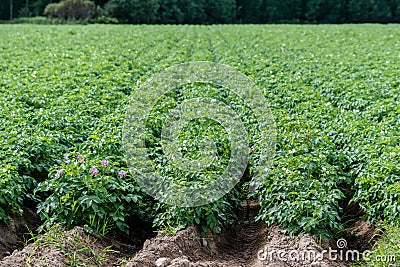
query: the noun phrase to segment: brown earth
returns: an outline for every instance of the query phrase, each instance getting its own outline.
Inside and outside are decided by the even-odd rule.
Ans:
[[[287,253],[294,251],[299,253],[307,251],[308,255],[320,255],[321,252],[328,247],[327,243],[319,244],[315,240],[316,238],[310,235],[305,235],[292,237],[285,235],[276,227],[268,228],[262,223],[251,223],[238,225],[217,235],[209,235],[201,233],[194,227],[190,227],[173,236],[165,236],[160,233],[157,237],[147,241],[142,249],[133,260],[132,260],[125,266],[134,267],[148,267],[152,266],[165,267],[250,267],[293,267],[318,266],[335,267],[348,266],[347,262],[336,260],[337,261],[329,260],[328,257],[321,259],[309,257],[304,260],[290,261],[287,256],[279,259],[276,253]],[[265,249],[269,252],[264,256]],[[270,252],[278,251],[274,254]]]
[[[174,236],[164,236],[160,233],[157,237],[146,242],[143,248],[134,259],[125,266],[130,267],[147,267],[151,266],[174,267],[207,267],[261,267],[284,266],[286,267],[321,266],[331,267],[348,266],[346,263],[338,261],[330,261],[326,259],[319,260],[310,258],[310,260],[300,261],[291,261],[286,258],[279,260],[277,254],[269,254],[264,258],[263,251],[265,247],[269,251],[275,250],[288,252],[292,251],[306,251],[312,255],[318,255],[324,248],[325,244],[320,245],[316,242],[314,237],[310,235],[306,235],[295,237],[290,237],[282,234],[277,227],[268,228],[262,223],[251,223],[238,225],[217,235],[208,235],[200,233],[195,227],[191,227],[180,232]],[[260,250],[260,258],[257,257]]]
[[[29,209],[24,209],[24,217],[19,216],[15,215],[9,217],[9,224],[7,225],[0,224],[0,259],[11,254],[15,250],[23,247],[24,241],[27,236],[23,234],[35,230],[39,223],[37,216],[34,212]]]
[[[85,233],[82,228],[78,227],[68,231],[56,229],[41,237],[21,250],[17,250],[9,256],[0,261],[0,267],[29,266],[33,267],[56,266],[91,266],[164,267],[264,267],[301,267],[310,266],[343,267],[348,266],[348,262],[338,260],[334,261],[324,257],[320,259],[317,257],[323,250],[327,250],[329,246],[337,250],[336,241],[326,242],[318,242],[316,237],[311,235],[293,236],[287,236],[276,226],[267,228],[264,223],[251,220],[258,211],[258,203],[254,201],[244,201],[242,210],[239,215],[242,219],[240,223],[224,230],[218,234],[200,232],[196,227],[190,227],[172,236],[159,233],[156,237],[146,240],[143,245],[135,244],[118,241],[114,238],[100,239]],[[376,230],[365,221],[356,221],[344,234],[348,244],[348,248],[362,251],[370,248]],[[290,253],[293,258],[288,258]],[[280,259],[278,255],[284,255]],[[76,265],[85,263],[87,265]],[[297,256],[297,260],[293,259]]]
[[[254,201],[245,201],[240,215],[244,220],[219,234],[201,233],[196,227],[191,227],[180,232],[173,236],[165,236],[160,232],[157,237],[146,241],[141,251],[125,266],[132,267],[147,267],[151,266],[166,267],[254,267],[300,267],[311,266],[342,267],[349,266],[349,262],[340,261],[337,254],[337,260],[330,260],[326,253],[322,254],[322,250],[337,249],[336,241],[326,242],[317,242],[317,238],[311,235],[293,236],[287,236],[277,227],[268,227],[262,222],[255,222],[251,220],[258,211],[258,203]],[[345,239],[350,238],[347,248],[343,248],[344,256],[347,249],[363,251],[370,248],[375,230],[368,222],[358,221],[344,233]],[[277,253],[283,253],[284,257],[279,257]],[[293,253],[290,259],[288,253]]]

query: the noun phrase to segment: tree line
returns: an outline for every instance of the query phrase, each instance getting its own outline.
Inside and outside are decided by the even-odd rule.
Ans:
[[[396,23],[400,22],[400,0],[96,0],[92,1],[82,0],[0,0],[0,20],[7,20],[19,17],[45,16],[64,19],[84,19],[102,16],[116,18],[119,23],[195,24],[236,23]]]

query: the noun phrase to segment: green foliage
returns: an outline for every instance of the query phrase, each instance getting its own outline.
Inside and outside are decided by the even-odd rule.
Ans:
[[[367,258],[354,263],[350,266],[355,267],[382,267],[394,265],[394,266],[399,262],[400,254],[400,232],[398,227],[393,227],[385,224],[380,226],[380,231],[382,231],[382,234],[377,242],[372,248],[371,253],[368,253]]]
[[[314,23],[318,22],[319,23],[342,23],[346,21],[348,11],[346,6],[347,2],[346,0],[312,0],[307,2],[307,11],[305,15],[306,21]]]
[[[9,164],[5,165],[1,164],[0,173],[0,223],[8,223],[8,215],[13,214],[22,214],[22,207],[24,195],[26,192],[26,188],[23,180],[19,176],[16,170],[16,168]]]
[[[91,55],[91,47],[74,50],[79,54],[66,54],[63,45],[65,36],[73,37],[76,32],[73,28],[69,28],[65,33],[62,29],[62,34],[42,35],[37,35],[32,32],[32,37],[41,39],[36,43],[47,43],[51,40],[58,40],[58,45],[52,48],[53,54],[45,56],[41,53],[42,49],[36,45],[30,46],[39,52],[33,54],[41,57],[41,61],[32,58],[32,50],[28,49],[22,49],[25,55],[19,58],[34,59],[27,65],[15,61],[16,55],[11,53],[1,59],[6,69],[1,68],[1,99],[0,104],[2,112],[0,127],[0,159],[1,165],[0,169],[5,168],[10,169],[9,165],[13,166],[14,170],[9,172],[9,179],[4,181],[7,186],[7,195],[11,188],[16,191],[14,201],[4,204],[7,213],[1,215],[1,220],[7,220],[6,215],[10,214],[12,210],[16,210],[23,200],[44,200],[49,194],[53,193],[51,185],[61,182],[52,176],[48,180],[50,191],[33,197],[33,191],[39,182],[46,180],[50,171],[61,164],[61,160],[71,147],[85,154],[91,153],[100,159],[113,156],[114,160],[120,163],[122,168],[126,167],[120,147],[121,139],[121,130],[124,117],[124,104],[131,85],[123,85],[120,78],[117,85],[108,75],[113,64],[104,64],[102,57],[86,61],[86,55]],[[103,74],[102,83],[87,82],[85,86],[79,82],[82,76],[101,77]],[[80,69],[79,73],[74,71],[75,78],[71,79],[71,75],[67,69],[73,70],[78,61],[86,62]],[[23,45],[21,40],[8,39],[8,35],[2,31],[2,41],[7,40],[11,43]],[[26,189],[26,193],[19,192],[19,186]],[[17,186],[8,188],[11,181]],[[53,212],[51,216],[58,217]],[[53,199],[60,196],[56,194]],[[21,74],[20,78],[16,77]]]
[[[200,0],[196,1],[184,0],[150,0],[146,1],[132,0],[94,0],[97,13],[101,13],[101,8],[105,7],[108,13],[123,23],[133,23],[188,24],[239,23],[368,23],[393,23],[400,22],[400,3],[396,0],[273,0]],[[53,14],[60,0],[13,0],[13,18],[19,17],[42,16],[47,5],[51,4],[47,11],[49,15]],[[10,18],[9,0],[0,2],[0,20],[6,20]],[[110,23],[106,19],[89,21],[95,23]],[[58,12],[62,18],[65,12]],[[72,15],[76,16],[73,10]],[[78,5],[74,9],[78,10]],[[59,17],[57,14],[52,16]]]
[[[233,192],[223,198],[208,205],[189,208],[170,206],[160,203],[155,206],[156,216],[154,220],[154,225],[162,229],[177,231],[192,225],[198,225],[202,231],[206,232],[211,231],[218,233],[222,230],[222,228],[230,225],[236,221],[235,213],[241,204],[241,201],[237,197],[237,192],[235,189]]]
[[[187,0],[179,0],[179,4],[184,15],[184,23],[195,24],[200,24],[205,23],[207,18],[205,13],[206,1],[206,0],[193,1]]]
[[[43,258],[43,254],[40,251],[42,247],[48,247],[54,250],[62,251],[64,256],[66,257],[65,263],[69,266],[74,267],[99,266],[104,265],[107,261],[107,253],[114,252],[109,246],[103,249],[99,249],[98,240],[93,237],[84,233],[80,228],[76,228],[68,232],[63,227],[58,224],[54,224],[49,230],[42,234],[36,235],[30,231],[30,237],[29,242],[33,243],[35,246],[31,253],[27,257],[26,264],[33,265],[37,264],[37,259]]]
[[[365,211],[366,210],[368,219],[373,222],[377,223],[385,218],[389,223],[400,226],[400,204],[398,196],[400,192],[400,167],[398,163],[400,159],[400,147],[398,146],[384,148],[380,152],[374,151],[376,154],[370,158],[363,171],[356,181],[359,188],[354,198],[354,200],[359,202]]]
[[[95,15],[96,9],[95,3],[91,1],[85,0],[65,0],[58,3],[54,3],[47,5],[44,11],[44,15],[46,15],[51,18],[66,19],[64,20],[71,19],[75,19],[79,20],[90,19]]]
[[[236,208],[239,189],[212,205],[190,209],[178,208],[160,205],[153,209],[154,202],[137,189],[133,176],[120,181],[118,171],[127,168],[121,148],[122,131],[129,95],[153,74],[175,64],[196,60],[210,60],[235,67],[250,77],[264,92],[275,118],[278,135],[274,167],[255,193],[261,202],[260,218],[270,224],[279,222],[292,233],[311,232],[324,236],[341,229],[345,219],[338,202],[350,198],[359,203],[369,220],[375,223],[384,220],[391,224],[399,224],[399,131],[399,98],[398,51],[400,32],[398,25],[335,25],[307,26],[270,25],[204,26],[166,26],[88,25],[84,27],[69,25],[46,27],[31,25],[3,25],[0,29],[0,46],[3,52],[0,62],[0,207],[3,211],[0,217],[3,222],[13,212],[19,213],[24,201],[38,201],[42,216],[49,222],[60,220],[67,225],[86,224],[101,232],[106,228],[119,228],[111,216],[115,214],[118,221],[126,222],[126,218],[146,211],[156,225],[177,228],[194,223],[216,231],[233,218],[232,211]],[[231,105],[244,121],[248,131],[252,131],[252,120],[244,101],[233,95],[222,94],[220,89],[191,86],[181,89],[182,97],[171,91],[155,108],[149,121],[148,150],[155,153],[153,160],[162,160],[162,155],[157,154],[160,118],[180,101],[197,96],[215,97]],[[196,133],[189,126],[179,138],[188,141],[188,156],[196,157]],[[61,163],[70,151],[79,151],[85,156],[87,165]],[[219,126],[213,124],[203,137],[214,134],[221,148],[226,147],[226,137]],[[102,159],[110,159],[110,169],[98,176],[90,175],[90,168],[95,165],[99,170]],[[95,199],[97,193],[100,200],[96,207],[83,204],[88,199]],[[124,194],[138,195],[137,202],[121,199]],[[251,145],[256,157],[258,140],[255,135]],[[225,159],[230,152],[220,149],[220,158]],[[55,172],[63,168],[64,176],[56,177]],[[116,205],[106,198],[120,197]],[[199,131],[203,123],[193,122]],[[98,193],[89,190],[92,186],[99,188]],[[33,191],[39,183],[40,187],[34,197]],[[83,202],[73,206],[77,198]],[[70,156],[71,161],[76,161],[76,156]],[[181,175],[182,180],[190,177]]]
[[[38,193],[49,194],[46,200],[38,205],[38,209],[41,219],[45,221],[44,227],[50,227],[56,222],[61,222],[68,227],[76,225],[86,225],[93,229],[95,232],[104,234],[110,229],[118,228],[120,230],[127,232],[129,231],[125,218],[136,215],[140,217],[145,217],[144,209],[146,206],[143,202],[143,195],[133,179],[128,175],[126,170],[121,169],[118,162],[112,160],[112,158],[104,159],[73,153],[72,152],[61,166],[50,171],[50,178],[44,182],[40,183],[36,189]]]
[[[305,2],[309,2],[310,1],[296,0],[287,2],[278,0],[266,0],[264,1],[260,1],[260,5],[259,9],[260,11],[258,15],[259,16],[259,20],[264,21],[274,22],[281,23],[296,23],[305,21],[305,14],[306,6]]]
[[[205,10],[207,17],[206,21],[208,22],[206,23],[234,23],[236,18],[236,11],[235,0],[227,0],[215,1],[209,0],[206,4]]]
[[[290,134],[293,125],[278,145],[280,149],[275,158],[276,165],[259,192],[262,213],[258,216],[270,225],[279,221],[283,228],[287,229],[289,234],[296,234],[300,232],[313,233],[327,238],[332,234],[331,230],[338,230],[342,229],[340,214],[341,210],[337,202],[345,197],[338,185],[344,178],[335,164],[336,150],[335,146],[329,142],[328,136],[319,136],[318,132],[308,130],[306,134],[296,133]],[[290,147],[290,151],[284,149]]]
[[[47,5],[53,3],[57,3],[61,1],[57,0],[37,0],[35,1],[29,1],[28,7],[29,9],[29,13],[33,16],[43,16],[44,11]],[[24,2],[26,2],[25,0]]]
[[[348,8],[350,16],[350,21],[358,23],[363,22],[375,22],[386,23],[392,21],[392,17],[393,15],[391,7],[391,1],[369,0],[350,0],[348,4]]]
[[[155,21],[156,17],[156,13],[159,7],[158,0],[148,0],[144,1],[138,0],[111,0],[103,7],[110,17],[114,17],[125,23],[151,23]]]
[[[199,145],[201,141],[208,140],[216,145],[216,154],[217,160],[213,161],[207,168],[196,171],[183,170],[175,166],[163,152],[161,141],[161,131],[170,112],[184,101],[196,98],[211,98],[223,102],[238,113],[250,134],[250,142],[254,143],[258,136],[256,130],[256,122],[250,109],[246,106],[246,102],[235,94],[224,88],[205,83],[193,83],[171,90],[163,96],[159,98],[148,119],[146,127],[147,131],[145,139],[148,156],[157,167],[157,171],[164,181],[171,183],[188,187],[196,187],[200,184],[204,184],[219,178],[226,169],[231,153],[230,144],[227,131],[218,123],[210,119],[195,119],[190,121],[182,130],[179,136],[178,144],[184,158],[190,161],[199,158]],[[238,209],[242,202],[238,200],[239,188],[234,188],[230,194],[215,202],[204,206],[192,208],[184,208],[160,204],[156,208],[156,216],[154,224],[160,227],[171,227],[177,230],[194,224],[199,226],[205,231],[219,232],[223,226],[230,224],[235,218],[234,211]],[[166,200],[171,196],[165,196]],[[208,196],[198,196],[199,198]]]
[[[159,3],[159,8],[157,12],[157,21],[158,23],[169,24],[178,24],[183,22],[184,20],[184,14],[182,10],[178,0],[160,0]]]
[[[50,19],[46,17],[39,16],[37,17],[21,17],[17,18],[12,21],[13,24],[28,24],[26,23],[33,24],[44,25],[53,24],[57,24],[57,21],[53,19]]]

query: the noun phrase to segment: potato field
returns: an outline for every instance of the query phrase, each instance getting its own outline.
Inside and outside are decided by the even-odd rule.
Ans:
[[[260,237],[276,226],[287,236],[310,234],[322,242],[339,239],[354,224],[361,220],[373,228],[383,226],[389,228],[400,226],[400,26],[391,24],[333,25],[91,25],[22,25],[0,25],[0,223],[5,227],[20,217],[25,218],[29,212],[34,216],[33,238],[19,249],[53,232],[68,233],[73,229],[82,235],[94,236],[100,240],[123,236],[128,239],[141,228],[146,228],[151,238],[154,230],[177,235],[193,226],[200,235],[223,235],[225,231],[248,223]],[[146,124],[145,146],[155,166],[162,166],[162,174],[179,184],[197,183],[199,179],[215,179],[227,165],[231,151],[227,130],[215,121],[198,119],[183,127],[178,141],[188,158],[199,157],[197,151],[202,139],[211,139],[216,145],[216,162],[200,174],[187,173],[166,163],[169,159],[162,150],[161,131],[167,114],[180,103],[198,97],[217,99],[233,109],[248,130],[249,162],[246,175],[227,195],[206,205],[190,207],[168,205],[148,195],[136,181],[136,175],[128,165],[123,144],[123,134],[132,94],[139,92],[146,81],[161,71],[179,64],[199,61],[214,62],[231,67],[244,74],[261,90],[272,114],[276,134],[271,166],[256,184],[250,179],[259,171],[257,164],[264,155],[260,148],[266,140],[260,138],[252,111],[243,99],[226,88],[196,83],[172,89],[158,100]],[[152,263],[129,262],[142,247],[140,243],[133,254],[117,254],[104,249],[92,254],[113,255],[107,259],[86,256],[71,261],[71,253],[64,253],[69,260],[61,260],[63,266],[157,266]],[[271,266],[245,260],[241,265],[234,260],[211,259],[209,265],[199,265],[205,258],[188,256],[192,265],[164,265],[171,266]],[[400,236],[391,245],[398,258],[394,266],[400,266]],[[34,249],[26,266],[48,266],[36,260]],[[246,214],[244,202],[257,204],[253,215]],[[254,258],[264,243],[252,243]],[[57,248],[61,251],[78,251],[80,247],[70,247]],[[7,256],[1,266],[25,266],[7,262]],[[48,247],[54,243],[42,241]],[[243,251],[247,243],[243,241]]]

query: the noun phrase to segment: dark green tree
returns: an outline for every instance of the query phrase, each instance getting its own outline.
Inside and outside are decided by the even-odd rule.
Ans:
[[[32,0],[30,4],[29,3],[30,14],[33,16],[42,16],[44,12],[45,7],[49,4],[59,2],[59,0]]]
[[[182,10],[184,17],[184,23],[193,24],[202,24],[207,22],[207,17],[205,11],[206,1],[204,0],[199,0],[195,1],[191,0],[178,0],[178,4],[181,11]]]
[[[210,23],[231,23],[235,22],[236,18],[236,1],[234,0],[221,0],[217,1],[213,0],[207,0],[206,2],[205,11],[207,18],[207,22]]]
[[[313,23],[344,23],[347,15],[347,5],[346,0],[308,0],[307,3],[307,10],[305,15],[306,21]]]
[[[393,16],[393,22],[400,23],[400,3],[395,7],[397,8],[393,9],[393,13],[391,14],[395,14]]]
[[[96,5],[104,8],[106,14],[119,19],[123,23],[167,23],[180,24],[184,23],[193,24],[228,23],[343,23],[388,23],[395,22],[400,23],[400,0],[195,0],[93,0]],[[63,0],[0,0],[0,20],[7,20],[11,18],[31,16],[43,16],[45,7],[52,3],[58,3]],[[103,14],[100,9],[96,6],[96,14]]]
[[[398,0],[387,0],[387,2],[391,12],[391,22],[395,22],[399,23],[400,21],[400,1]]]
[[[178,0],[160,0],[159,3],[159,9],[157,13],[157,23],[166,24],[178,24],[183,22],[184,20],[184,14],[180,8]]]
[[[139,0],[110,0],[104,7],[105,11],[112,17],[118,18],[121,22],[128,23],[134,23],[138,24],[145,23],[151,23],[155,22],[156,18],[156,14],[159,7],[158,0],[145,0],[147,1]]]
[[[306,0],[264,0],[261,5],[260,10],[262,11],[260,15],[260,19],[262,23],[273,22],[281,22],[285,23],[298,22],[302,22],[305,20]]]
[[[96,15],[96,6],[94,2],[87,0],[64,0],[59,3],[54,3],[47,5],[44,11],[44,14],[49,17],[53,18],[66,19],[64,20],[75,19],[79,20],[90,19]]]
[[[25,3],[25,5],[21,8],[19,9],[18,13],[18,17],[30,17],[31,15],[30,9],[30,5],[29,0],[26,0]]]
[[[98,6],[102,7],[110,0],[94,0],[95,4]]]
[[[239,22],[244,23],[260,23],[260,19],[261,15],[265,10],[264,0],[236,0],[236,8],[237,18]]]
[[[9,11],[10,16],[10,20],[14,19],[13,18],[13,0],[9,0],[9,4],[10,12]]]
[[[358,23],[377,22],[386,23],[392,21],[392,15],[391,4],[393,5],[393,3],[390,3],[392,1],[382,0],[350,0],[348,5],[349,15],[349,21]]]
[[[14,18],[18,17],[18,11],[26,5],[26,0],[1,0],[0,3],[0,19],[5,20],[13,19]]]

